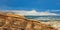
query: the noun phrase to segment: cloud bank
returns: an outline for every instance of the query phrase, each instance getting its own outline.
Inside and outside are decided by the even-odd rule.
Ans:
[[[30,11],[22,10],[12,10],[9,12],[15,12],[13,13],[20,14],[28,16],[27,15],[35,16],[46,15],[57,15],[59,14],[49,12],[49,11],[42,12],[38,12],[35,10]]]

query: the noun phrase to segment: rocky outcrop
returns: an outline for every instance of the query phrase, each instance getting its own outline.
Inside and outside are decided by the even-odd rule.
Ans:
[[[53,27],[58,28],[56,29],[60,30],[60,21],[47,21],[49,22],[44,22],[42,23],[49,24]]]
[[[42,23],[39,21],[28,19],[27,19],[23,16],[22,15],[18,15],[10,13],[0,13],[0,30],[58,30],[56,28],[52,27],[50,26],[52,25]]]

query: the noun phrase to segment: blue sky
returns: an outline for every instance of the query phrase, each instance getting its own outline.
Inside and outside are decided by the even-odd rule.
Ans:
[[[55,12],[52,13],[57,13],[60,14],[60,11],[59,11],[60,10],[60,0],[0,0],[0,10],[32,10],[32,9],[36,9],[36,11],[47,11],[48,9],[49,11],[55,11]],[[57,10],[57,11],[56,11]]]

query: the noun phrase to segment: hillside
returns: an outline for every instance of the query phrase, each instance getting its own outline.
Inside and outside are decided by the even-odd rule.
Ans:
[[[23,15],[18,15],[11,13],[0,13],[0,30],[57,30],[57,29],[53,27],[52,28],[50,24],[41,23],[40,21],[30,19],[26,19]]]

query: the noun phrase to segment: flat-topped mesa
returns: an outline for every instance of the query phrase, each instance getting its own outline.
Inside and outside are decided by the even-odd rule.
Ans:
[[[36,20],[26,19],[23,15],[19,15],[11,13],[0,13],[0,30],[58,30],[53,27],[50,27],[52,26],[47,24],[41,23],[41,22]]]

